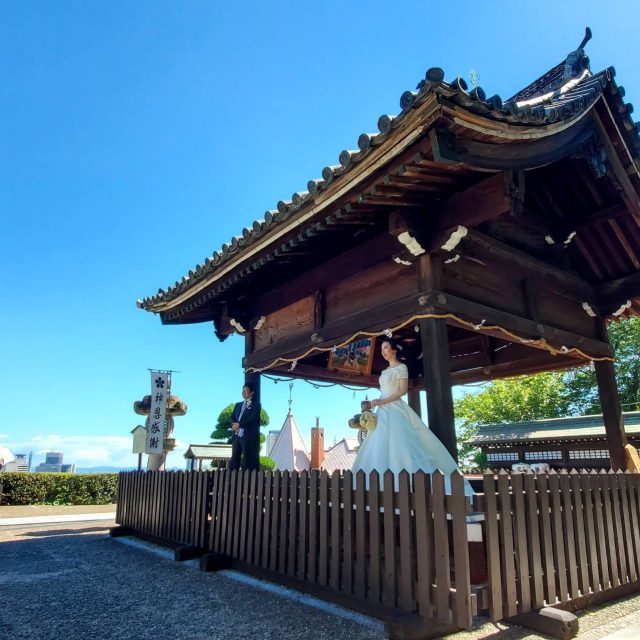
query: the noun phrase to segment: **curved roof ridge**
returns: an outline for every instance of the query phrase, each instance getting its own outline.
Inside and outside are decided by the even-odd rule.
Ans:
[[[624,103],[624,87],[618,87],[614,81],[615,69],[611,67],[593,75],[583,48],[592,35],[589,27],[580,46],[560,64],[507,101],[496,95],[487,98],[484,90],[477,86],[469,90],[466,81],[459,76],[449,83],[444,81],[444,71],[438,67],[431,67],[413,91],[404,91],[400,98],[400,112],[396,115],[382,114],[378,120],[378,133],[361,133],[357,140],[357,149],[343,149],[338,156],[339,164],[325,166],[321,172],[322,177],[308,180],[306,190],[294,192],[290,199],[278,201],[276,208],[265,212],[264,216],[243,229],[242,234],[233,238],[166,289],[158,289],[156,294],[137,300],[137,307],[157,313],[156,305],[168,303],[184,291],[205,280],[250,246],[300,211],[313,211],[316,196],[335,182],[352,171],[396,130],[406,116],[426,101],[428,97],[434,94],[471,112],[498,122],[529,127],[547,125],[574,118],[591,105],[607,87],[619,103],[618,110],[625,119],[625,127],[635,144],[636,149],[640,149],[640,126],[631,119],[633,105]],[[204,293],[195,304],[209,298]]]

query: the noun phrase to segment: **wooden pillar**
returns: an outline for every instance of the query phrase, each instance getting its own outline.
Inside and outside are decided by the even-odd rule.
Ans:
[[[428,427],[442,442],[456,461],[458,460],[457,446],[455,429],[450,366],[450,358],[446,319],[428,318],[419,320],[424,372],[424,382],[427,398]],[[439,257],[432,254],[424,254],[418,261],[418,290],[440,290],[442,282],[442,265]]]
[[[615,376],[614,364],[609,361],[597,361],[595,365],[595,370],[607,439],[611,462],[611,467],[614,471],[626,469],[625,447],[627,440],[623,420],[620,401]]]
[[[408,404],[414,411],[418,416],[421,416],[421,411],[420,392],[419,388],[410,388],[408,391]]]
[[[428,424],[430,429],[442,442],[456,461],[458,458],[454,419],[453,401],[451,386],[450,359],[446,320],[434,318],[420,319],[420,330],[423,356],[424,378],[427,397]]]
[[[254,395],[253,397],[255,401],[260,402],[261,401],[260,384],[261,378],[260,374],[256,372],[245,373],[245,384],[251,384],[254,390]],[[251,354],[253,350],[253,331],[248,331],[245,336],[245,355],[247,356]]]

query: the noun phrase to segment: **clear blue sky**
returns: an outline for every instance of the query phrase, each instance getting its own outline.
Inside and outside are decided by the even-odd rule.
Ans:
[[[401,92],[413,88],[430,66],[443,66],[448,80],[475,70],[486,93],[508,97],[563,59],[579,43],[588,24],[595,34],[586,48],[595,71],[614,64],[629,101],[640,99],[638,74],[640,5],[637,1],[504,3],[454,2],[280,2],[258,3],[184,2],[29,2],[25,0],[0,6],[0,292],[0,383],[4,399],[0,423],[0,443],[17,452],[33,450],[38,463],[46,450],[57,449],[81,466],[135,464],[129,432],[139,421],[131,405],[149,389],[147,367],[178,369],[173,388],[189,405],[188,415],[175,421],[182,452],[188,442],[207,442],[218,412],[240,391],[242,338],[218,344],[211,325],[162,326],[158,318],[136,308],[135,301],[173,283],[281,199],[287,199],[336,160],[342,148],[355,148],[359,133],[376,131],[378,115],[398,112]],[[359,400],[344,390],[314,390],[303,382],[295,382],[293,410],[305,436],[319,414],[329,442],[350,434],[345,421],[358,410]],[[286,416],[287,385],[264,382],[263,403],[277,429]]]

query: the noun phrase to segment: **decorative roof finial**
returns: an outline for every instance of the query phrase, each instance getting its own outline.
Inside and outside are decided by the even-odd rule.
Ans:
[[[587,26],[585,30],[585,35],[578,48],[578,50],[583,49],[586,44],[590,41],[592,37],[592,33],[591,28]]]
[[[584,70],[589,68],[589,59],[584,51],[584,47],[592,37],[592,33],[590,28],[586,26],[585,35],[578,48],[574,51],[568,54],[564,64],[563,81],[568,81],[579,76]]]
[[[294,384],[293,381],[289,383],[289,398],[288,402],[289,406],[289,414],[291,414],[292,400],[292,393]]]

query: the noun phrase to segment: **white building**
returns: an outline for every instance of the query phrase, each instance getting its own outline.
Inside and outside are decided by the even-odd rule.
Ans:
[[[299,471],[314,469],[326,470],[329,474],[337,470],[350,470],[355,459],[358,445],[357,439],[345,438],[336,443],[328,449],[324,449],[324,430],[317,424],[311,431],[311,453],[308,452],[292,413],[289,411],[282,428],[272,449],[270,456],[274,461],[278,470]]]
[[[290,409],[288,414],[271,450],[269,455],[274,461],[278,470],[299,471],[308,470],[310,465],[310,456],[291,411]]]

